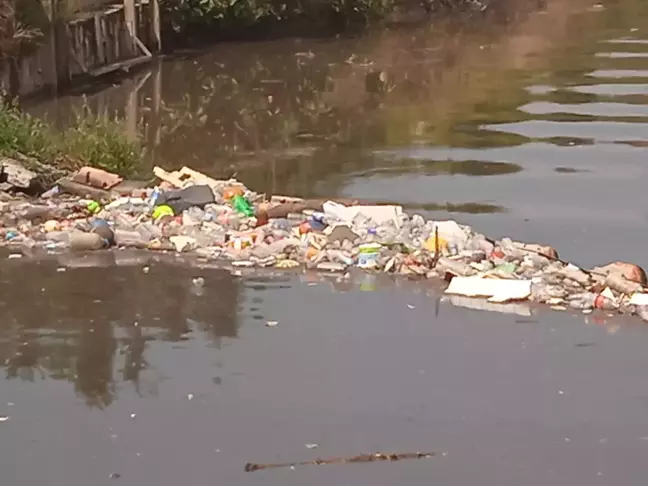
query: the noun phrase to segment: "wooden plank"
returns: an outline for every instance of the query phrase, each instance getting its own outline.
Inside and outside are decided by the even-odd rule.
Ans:
[[[160,52],[162,47],[161,40],[161,30],[159,0],[150,0],[149,5],[149,38],[150,48],[152,52],[156,53]]]
[[[153,122],[151,125],[153,132],[153,145],[154,147],[159,145],[161,140],[160,119],[161,104],[162,96],[162,70],[161,63],[158,63],[153,74],[154,77],[153,82],[153,114],[152,112]]]
[[[80,45],[76,41],[76,45],[71,47],[70,49],[70,53],[73,59],[77,64],[83,73],[87,73],[88,72],[88,68],[83,61],[83,60],[79,55],[78,49],[76,48]]]
[[[126,27],[126,35],[125,44],[127,48],[128,55],[134,55],[136,51],[136,42],[135,40],[137,36],[135,4],[134,0],[123,0],[124,10],[124,19]]]
[[[103,64],[106,62],[106,57],[104,47],[104,39],[102,27],[102,17],[97,13],[94,17],[95,35],[95,40],[97,52],[97,57],[100,63]]]
[[[178,188],[184,188],[184,181],[177,176],[175,172],[171,174],[160,167],[156,166],[153,169],[153,173],[155,176],[163,181],[168,183]]]
[[[101,29],[101,33],[103,42],[102,43],[104,51],[104,56],[103,64],[107,63],[114,62],[109,53],[110,49],[108,38],[108,30],[107,26],[108,18],[106,17],[102,17],[100,24]]]
[[[89,75],[96,77],[102,76],[116,71],[121,70],[127,71],[135,67],[145,63],[150,62],[151,57],[147,56],[139,56],[141,57],[134,58],[124,61],[122,61],[100,67],[96,69],[89,71]]]
[[[147,57],[152,57],[152,53],[149,50],[137,36],[135,39],[135,41],[137,45]]]
[[[121,59],[121,50],[122,30],[122,26],[121,21],[114,18],[111,19],[111,24],[113,32],[114,52],[114,56],[115,61]]]

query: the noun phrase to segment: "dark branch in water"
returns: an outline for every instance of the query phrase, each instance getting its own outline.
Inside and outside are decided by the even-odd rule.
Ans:
[[[440,248],[438,230],[438,226],[436,226],[434,235],[435,241],[434,239],[435,247],[435,253],[432,262],[431,267],[433,270],[436,266],[440,257]]]
[[[366,454],[350,457],[341,457],[326,459],[317,459],[299,462],[289,463],[262,464],[250,463],[245,464],[245,471],[249,472],[268,469],[283,468],[308,465],[323,465],[334,464],[357,463],[365,463],[383,461],[396,461],[410,459],[421,459],[435,457],[436,453],[427,452],[427,453],[416,452],[414,453],[391,453],[387,454],[379,453]]]

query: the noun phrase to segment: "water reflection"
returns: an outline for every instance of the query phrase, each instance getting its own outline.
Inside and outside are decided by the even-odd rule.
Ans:
[[[142,266],[87,266],[79,268],[60,267],[56,260],[47,260],[9,261],[0,268],[0,291],[3,297],[0,302],[3,318],[0,328],[0,359],[5,365],[7,379],[37,380],[54,379],[73,382],[76,390],[90,406],[105,407],[117,397],[119,382],[129,382],[139,392],[155,388],[156,375],[149,370],[146,357],[147,344],[152,340],[178,343],[199,335],[217,349],[223,337],[236,338],[238,331],[239,282],[224,271],[210,271],[204,274],[206,284],[198,296],[191,280],[198,270],[174,265],[153,265],[145,272]]]
[[[218,175],[236,173],[260,190],[283,190],[285,186],[267,188],[269,176],[279,181],[301,171],[306,160],[329,158],[323,176],[347,170],[347,150],[426,143],[473,147],[521,144],[525,140],[513,134],[496,134],[487,138],[475,133],[474,124],[465,130],[455,125],[457,119],[462,124],[481,113],[480,122],[506,112],[505,107],[514,105],[521,95],[516,89],[499,94],[496,102],[490,94],[500,80],[491,67],[501,72],[530,55],[546,49],[542,41],[534,40],[523,45],[508,35],[527,22],[529,11],[504,17],[501,22],[448,24],[376,32],[360,38],[325,41],[286,41],[236,46],[162,63],[157,69],[127,82],[123,89],[117,88],[88,97],[88,103],[99,112],[124,114],[132,131],[142,130],[152,157],[161,165],[176,166],[186,164]],[[43,108],[61,124],[65,124],[78,100],[68,97]],[[309,180],[301,174],[303,192],[308,193],[320,179]],[[381,164],[365,152],[360,159],[368,168]],[[346,158],[345,163],[336,164],[339,158]]]
[[[471,160],[453,161],[454,160],[438,161],[432,160],[426,161],[406,159],[392,160],[388,167],[377,167],[361,172],[356,172],[349,174],[355,177],[361,176],[386,176],[410,173],[419,173],[429,175],[457,175],[480,176],[491,176],[507,174],[513,174],[522,170],[521,166],[512,163]]]

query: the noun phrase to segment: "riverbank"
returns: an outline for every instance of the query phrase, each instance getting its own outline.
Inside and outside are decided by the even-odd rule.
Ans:
[[[17,104],[10,102],[0,103],[0,156],[16,159],[28,169],[38,171],[50,185],[65,174],[86,165],[101,168],[125,176],[134,177],[144,169],[143,151],[139,141],[130,139],[126,135],[122,122],[98,116],[85,109],[76,114],[74,123],[63,130],[59,130],[40,119],[22,111]]]

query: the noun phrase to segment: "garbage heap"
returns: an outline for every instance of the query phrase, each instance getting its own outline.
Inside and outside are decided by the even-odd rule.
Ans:
[[[561,261],[555,249],[544,245],[517,242],[507,238],[495,241],[453,221],[430,221],[417,214],[407,215],[400,206],[363,204],[357,201],[333,200],[314,200],[257,194],[236,180],[216,180],[186,167],[171,174],[156,166],[154,173],[159,181],[155,187],[132,188],[118,177],[96,169],[84,168],[72,177],[64,179],[37,199],[3,195],[0,210],[5,247],[42,248],[49,250],[95,251],[113,248],[133,248],[193,254],[200,258],[227,262],[236,267],[308,268],[326,272],[345,273],[355,267],[363,270],[447,281],[446,294],[486,298],[490,302],[527,301],[548,304],[557,309],[573,309],[589,312],[595,309],[638,315],[648,321],[648,296],[645,271],[634,264],[615,262],[589,270]]]

